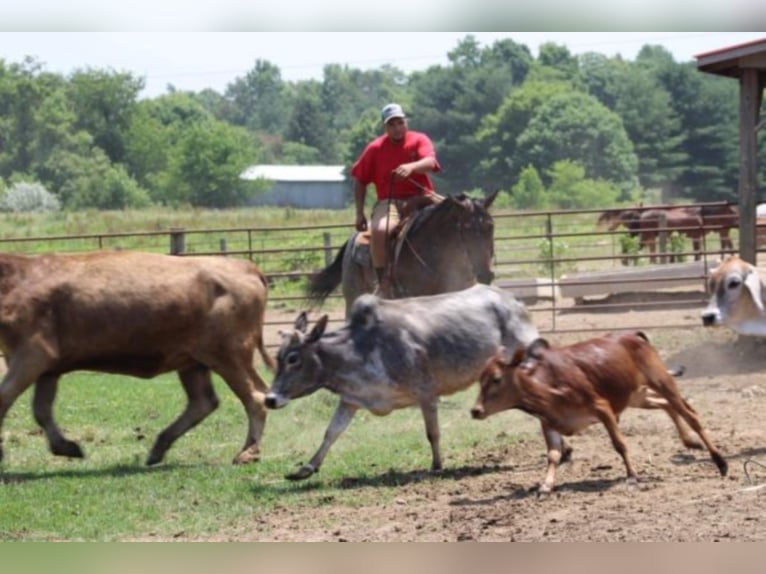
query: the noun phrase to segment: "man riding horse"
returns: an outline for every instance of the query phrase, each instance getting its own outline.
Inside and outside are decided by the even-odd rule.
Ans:
[[[385,133],[368,144],[353,166],[351,172],[354,179],[354,195],[356,210],[356,231],[366,231],[368,226],[364,211],[367,185],[372,184],[376,187],[377,201],[372,210],[370,230],[370,253],[378,284],[375,294],[387,298],[393,297],[389,259],[389,239],[395,232],[399,224],[407,215],[420,208],[438,202],[442,199],[434,190],[427,172],[438,172],[440,168],[432,141],[426,134],[409,130],[406,116],[401,106],[392,102],[382,109],[381,116]]]

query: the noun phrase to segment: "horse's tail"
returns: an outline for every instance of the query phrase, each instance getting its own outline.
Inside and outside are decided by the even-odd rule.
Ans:
[[[333,262],[329,265],[311,277],[307,289],[307,297],[312,303],[321,304],[326,298],[342,281],[342,268],[345,251],[348,247],[351,240],[347,240],[340,249]]]

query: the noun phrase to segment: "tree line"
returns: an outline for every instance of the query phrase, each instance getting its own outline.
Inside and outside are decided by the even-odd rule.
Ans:
[[[443,169],[435,178],[440,193],[506,190],[508,204],[518,208],[565,208],[592,207],[630,201],[736,201],[738,176],[738,85],[735,81],[698,72],[694,62],[677,62],[663,46],[644,45],[634,61],[592,53],[574,56],[566,47],[552,43],[543,44],[534,58],[527,46],[506,38],[484,47],[468,34],[448,54],[448,63],[408,74],[389,64],[367,71],[339,64],[326,64],[321,80],[285,81],[275,64],[256,58],[253,68],[227,85],[223,93],[208,89],[197,92],[180,91],[170,84],[162,96],[141,99],[145,80],[125,71],[84,68],[65,75],[49,72],[32,55],[17,63],[0,60],[0,210],[145,208],[154,205],[185,205],[222,208],[242,205],[265,184],[238,179],[245,166],[262,163],[351,165],[366,143],[381,132],[379,109],[390,100],[401,103],[410,116],[410,128],[428,133],[434,141]]]

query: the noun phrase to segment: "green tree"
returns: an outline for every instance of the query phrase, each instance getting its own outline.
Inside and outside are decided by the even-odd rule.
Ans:
[[[645,46],[639,53],[637,61],[651,73],[670,96],[670,103],[680,121],[680,130],[685,136],[681,144],[681,150],[687,159],[666,200],[677,198],[696,201],[735,200],[738,177],[738,106],[737,83],[729,79],[700,73],[692,63],[676,63],[668,52],[662,47]]]
[[[78,153],[59,148],[52,154],[48,163],[49,170],[60,185],[57,194],[65,209],[74,210],[88,208],[109,209],[139,208],[148,206],[150,202],[148,193],[142,188],[128,175],[123,166],[114,165],[100,148],[94,146],[88,154]]]
[[[610,59],[598,54],[586,54],[581,59],[580,72],[583,84],[589,93],[610,109],[618,114],[633,145],[638,161],[638,177],[641,185],[648,188],[670,189],[683,171],[688,159],[682,148],[684,139],[679,118],[673,108],[670,96],[645,64],[627,62],[618,57]]]
[[[144,87],[143,79],[134,77],[131,73],[92,69],[76,70],[69,79],[68,86],[75,116],[75,129],[86,131],[92,135],[95,145],[104,151],[112,162],[118,163],[123,161],[125,156],[125,147],[124,136],[136,106],[139,94]]]
[[[548,75],[552,81],[555,78],[566,81],[572,81],[576,79],[579,71],[579,66],[577,57],[572,55],[567,47],[550,42],[546,42],[540,45],[537,61],[540,66],[553,70],[557,73]]]
[[[148,189],[154,200],[161,203],[166,201],[165,192],[160,182],[169,167],[170,157],[186,131],[200,124],[205,124],[212,119],[210,114],[195,97],[190,94],[181,92],[172,92],[153,99],[139,102],[124,135],[125,147],[125,164],[129,173],[142,186]]]
[[[616,184],[623,194],[628,194],[636,185],[637,161],[632,144],[626,133],[620,118],[591,96],[574,91],[554,95],[539,106],[523,132],[517,139],[518,161],[523,165],[534,165],[543,175],[544,181],[550,181],[549,170],[557,161],[571,160],[582,165],[588,178],[608,180]]]
[[[241,206],[265,184],[261,182],[248,182],[240,179],[241,171],[257,161],[258,151],[254,137],[243,129],[210,119],[208,122],[195,124],[185,131],[172,154],[168,171],[162,177],[163,196],[166,201],[174,203],[187,203],[194,206],[222,208]]]
[[[288,93],[279,68],[269,61],[257,59],[253,68],[246,73],[244,77],[238,78],[228,85],[224,97],[232,104],[225,110],[225,119],[233,124],[246,127],[252,130],[278,134],[283,133],[287,125]]]
[[[512,188],[511,196],[513,205],[518,209],[542,210],[549,207],[548,197],[546,193],[545,187],[539,174],[535,168],[530,165],[522,170],[517,183]]]
[[[497,187],[499,183],[482,178],[484,174],[476,169],[482,160],[487,157],[487,150],[475,137],[476,128],[485,116],[495,112],[510,90],[524,79],[533,59],[527,49],[507,41],[489,48],[480,49],[474,37],[470,35],[458,43],[457,47],[449,53],[450,66],[434,66],[423,72],[413,74],[410,83],[413,95],[413,116],[410,123],[413,128],[427,133],[433,140],[444,172],[437,180],[442,191],[452,193],[477,188]]]
[[[518,139],[542,105],[556,94],[570,92],[571,86],[566,83],[547,83],[528,81],[508,94],[495,112],[484,117],[475,136],[482,146],[484,154],[477,167],[485,181],[493,181],[500,186],[510,186],[515,184],[523,168],[530,165],[519,162]]]
[[[554,163],[550,169],[548,175],[551,182],[548,188],[548,194],[551,205],[559,209],[583,209],[615,204],[618,200],[619,190],[614,183],[601,180],[588,179],[585,175],[585,168],[578,163],[568,160],[562,160]]]
[[[286,134],[286,140],[302,144],[319,150],[322,163],[334,163],[338,161],[338,142],[331,136],[330,125],[330,118],[323,108],[321,101],[321,85],[314,81],[301,82],[297,89],[294,108],[290,117]]]

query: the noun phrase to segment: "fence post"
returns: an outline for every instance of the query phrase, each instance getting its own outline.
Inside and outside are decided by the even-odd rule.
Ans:
[[[186,249],[185,246],[185,232],[183,228],[175,228],[170,230],[170,255],[179,255],[184,253]]]
[[[658,228],[658,248],[660,255],[660,263],[667,263],[667,247],[668,241],[667,218],[667,214],[661,211],[658,215],[658,220],[657,224]]]
[[[333,254],[331,248],[331,237],[329,232],[323,232],[323,240],[325,260],[325,265],[328,266],[332,263],[333,259]]]
[[[224,256],[227,252],[227,239],[222,237],[219,241],[219,250]]]

